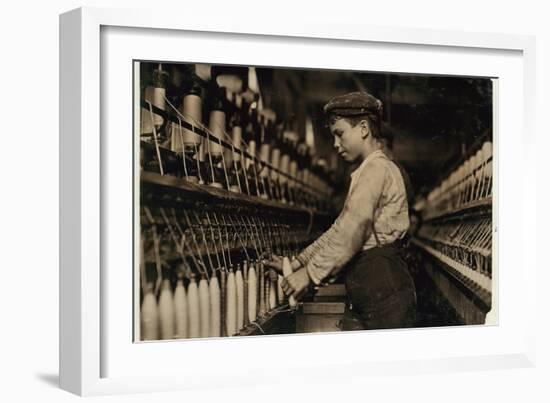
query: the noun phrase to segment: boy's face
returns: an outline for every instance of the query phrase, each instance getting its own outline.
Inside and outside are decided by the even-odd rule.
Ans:
[[[364,140],[362,136],[362,130],[364,130],[362,123],[357,124],[356,126],[352,126],[344,117],[331,121],[329,128],[334,138],[334,148],[337,149],[338,154],[346,161],[352,163],[357,161],[363,152],[363,146]]]

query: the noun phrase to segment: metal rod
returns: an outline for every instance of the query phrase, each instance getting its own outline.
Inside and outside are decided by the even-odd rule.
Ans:
[[[210,219],[210,217],[207,211],[205,213],[209,224],[212,240],[214,247],[217,261],[218,265],[218,269],[221,269],[222,266],[221,263],[218,253],[218,251],[215,240],[215,236],[212,223]],[[223,249],[221,249],[222,251],[222,255],[223,253]]]
[[[159,162],[160,174],[164,176],[164,171],[162,161],[162,159],[158,142],[158,138],[153,115],[152,105],[149,101],[145,101],[149,104],[149,108],[152,126],[153,132],[153,136],[156,150],[157,156]]]
[[[194,210],[193,213],[197,221],[197,224],[201,233],[202,237],[203,243],[205,247],[212,274],[216,271],[215,270],[211,257],[211,252],[210,252],[203,227],[197,214]]]
[[[157,294],[160,288],[162,281],[162,272],[160,256],[160,239],[157,230],[157,226],[153,216],[149,208],[145,205],[144,209],[146,216],[149,221],[151,225],[153,236],[154,253],[155,257],[155,262],[157,273],[157,279],[154,291],[155,295]]]
[[[216,214],[215,211],[213,214],[215,219],[218,231],[220,241],[222,256],[224,263],[224,267],[228,267],[224,251],[225,247],[223,243],[223,238],[221,230],[221,227]],[[229,247],[227,250],[228,255],[230,254]],[[207,216],[208,218],[208,213]]]
[[[200,252],[200,248],[199,248],[193,228],[191,222],[187,213],[188,212],[184,210],[183,212],[189,229],[191,233],[191,237],[195,246],[196,251],[203,269],[204,271],[200,273],[204,275],[207,277],[208,281],[210,279],[209,278],[205,263],[204,264],[203,258]]]

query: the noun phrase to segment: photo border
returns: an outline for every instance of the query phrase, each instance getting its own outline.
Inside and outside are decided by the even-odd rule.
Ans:
[[[180,389],[193,386],[186,383],[176,375],[164,377],[161,381],[135,378],[101,378],[101,318],[106,312],[101,296],[100,268],[102,264],[100,222],[102,159],[100,140],[101,125],[100,106],[100,30],[102,26],[148,28],[293,37],[297,42],[302,38],[314,38],[476,48],[482,50],[487,49],[520,50],[523,54],[523,78],[525,94],[523,110],[525,154],[529,152],[534,143],[535,61],[535,39],[530,36],[382,27],[335,23],[328,25],[325,21],[301,20],[299,24],[290,21],[283,26],[257,21],[247,22],[246,29],[237,21],[210,15],[208,19],[195,18],[183,21],[176,13],[166,13],[156,10],[81,8],[61,15],[60,20],[60,321],[60,384],[62,388],[80,395],[88,395]],[[469,369],[534,366],[536,259],[533,248],[524,237],[518,253],[525,257],[525,274],[530,288],[523,291],[528,298],[524,302],[532,312],[525,324],[526,343],[523,352],[494,357],[468,357],[448,359],[416,360],[405,366],[402,362],[371,364],[359,363],[338,369],[361,376],[387,374],[391,375]],[[524,234],[528,232],[526,227],[535,228],[535,212],[524,210]],[[526,180],[525,186],[534,186],[535,177]]]

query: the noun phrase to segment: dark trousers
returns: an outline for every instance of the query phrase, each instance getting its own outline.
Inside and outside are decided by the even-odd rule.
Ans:
[[[404,249],[397,245],[391,244],[362,251],[349,262],[344,270],[346,288],[349,302],[342,323],[342,330],[356,330],[402,328],[414,326],[416,313],[416,295],[414,283],[408,271],[404,256]]]

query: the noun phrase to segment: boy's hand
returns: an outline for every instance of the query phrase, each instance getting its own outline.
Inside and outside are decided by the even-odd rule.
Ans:
[[[271,259],[264,259],[263,262],[264,266],[269,269],[276,270],[274,271],[278,274],[283,275],[283,260],[282,256],[272,255]]]
[[[283,280],[282,285],[283,290],[287,296],[292,296],[298,301],[306,292],[311,284],[311,280],[305,266],[292,274],[288,276]]]

